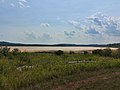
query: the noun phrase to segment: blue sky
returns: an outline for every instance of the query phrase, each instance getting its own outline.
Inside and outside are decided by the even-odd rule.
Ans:
[[[49,44],[58,43],[74,43],[81,44],[100,43],[113,43],[120,42],[120,14],[119,10],[120,6],[120,1],[118,0],[66,0],[0,0],[0,41],[23,42],[21,43],[51,43]]]

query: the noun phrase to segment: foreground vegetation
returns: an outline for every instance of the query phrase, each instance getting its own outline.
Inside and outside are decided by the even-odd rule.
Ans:
[[[0,90],[51,90],[49,89],[56,90],[87,90],[85,89],[94,90],[103,90],[107,88],[109,89],[107,90],[113,90],[114,87],[116,89],[114,90],[119,90],[120,88],[119,83],[120,85],[120,66],[119,49],[116,51],[112,51],[108,49],[102,50],[103,51],[96,50],[98,51],[93,51],[93,54],[89,54],[88,52],[80,53],[75,54],[74,52],[70,51],[70,53],[66,55],[63,51],[59,51],[52,53],[32,53],[20,52],[17,48],[10,52],[10,49],[6,47],[0,49]]]

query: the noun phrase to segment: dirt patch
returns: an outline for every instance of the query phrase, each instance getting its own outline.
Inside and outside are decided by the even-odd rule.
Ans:
[[[98,81],[106,80],[110,79],[114,76],[120,75],[120,72],[115,72],[111,74],[104,74],[97,76],[91,77],[84,80],[76,81],[75,82],[71,82],[67,84],[53,88],[52,90],[75,90],[75,89],[86,85],[90,83],[94,83]]]

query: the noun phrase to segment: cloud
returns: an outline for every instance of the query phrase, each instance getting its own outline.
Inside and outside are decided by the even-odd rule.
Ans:
[[[24,32],[25,36],[26,39],[32,41],[43,42],[41,43],[46,42],[50,42],[48,41],[52,40],[52,38],[50,34],[46,33],[44,33],[41,35],[31,32]]]
[[[120,17],[107,16],[102,14],[103,13],[97,13],[92,16],[96,18],[87,19],[93,22],[94,24],[93,23],[94,27],[98,27],[96,28],[100,27],[102,29],[100,30],[104,30],[100,33],[102,33],[114,36],[120,36]]]
[[[24,32],[25,35],[27,39],[32,40],[37,39],[36,35],[34,34],[36,33],[30,32]]]
[[[116,36],[120,36],[120,17],[116,17],[110,16],[105,15],[99,12],[97,13],[96,13],[86,18],[85,17],[84,23],[82,23],[79,21],[75,22],[77,21],[72,21],[70,22],[71,24],[72,25],[76,28],[80,30],[86,34],[91,35],[98,35],[98,34],[102,36],[105,35]]]
[[[10,6],[15,7],[15,4],[11,3]]]
[[[95,28],[90,26],[90,28],[89,26],[86,32],[86,34],[94,35],[99,34],[98,30],[97,32]]]
[[[31,7],[27,5],[28,1],[26,0],[19,0],[18,3],[20,8],[26,8]]]
[[[80,22],[75,20],[69,20],[68,23],[74,26],[79,26],[80,24]]]
[[[40,26],[43,27],[50,27],[50,24],[48,23],[41,23]]]
[[[96,25],[102,26],[103,20],[101,20],[105,17],[104,16],[101,12],[96,12],[98,13],[94,13],[94,14],[85,18],[90,21],[92,21],[90,22]]]
[[[20,8],[28,8],[31,7],[27,5],[28,1],[26,0],[19,0],[18,3]]]
[[[18,2],[20,8],[24,8],[25,6],[22,2]]]
[[[84,27],[83,23],[85,23],[81,21],[83,20],[79,21],[81,20],[69,20],[68,23],[69,24],[73,26],[77,29],[82,30],[83,28],[81,27]]]
[[[14,7],[25,8],[29,8],[30,6],[28,4],[28,0],[12,0],[7,2],[7,0],[2,0],[0,1],[4,4],[11,5],[9,6]]]
[[[56,18],[55,18],[58,22],[63,23],[65,23],[65,20],[59,17],[58,17]]]
[[[45,33],[41,36],[41,40],[45,42],[51,40],[52,38],[50,35],[50,34]]]
[[[74,31],[69,31],[71,32],[64,31],[64,35],[68,38],[73,38],[74,37],[76,32]]]
[[[27,3],[27,0],[18,0],[21,2]]]

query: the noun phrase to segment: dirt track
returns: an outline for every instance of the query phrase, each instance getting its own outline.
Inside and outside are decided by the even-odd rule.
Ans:
[[[113,73],[109,75],[108,74],[104,74],[97,76],[91,77],[84,80],[73,82],[71,82],[67,84],[53,88],[52,90],[76,90],[74,89],[79,88],[88,84],[90,83],[88,82],[96,83],[94,82],[101,81],[110,79],[114,76],[116,76],[120,75],[120,72],[116,72],[114,73]]]

